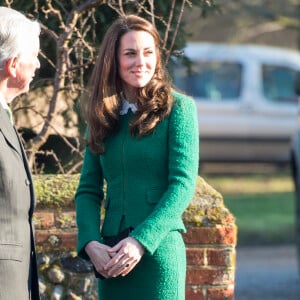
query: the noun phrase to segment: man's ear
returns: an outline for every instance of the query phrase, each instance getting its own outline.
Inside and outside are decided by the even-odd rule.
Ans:
[[[17,65],[17,57],[12,57],[7,60],[5,65],[5,69],[9,76],[10,76],[14,78],[15,78],[17,74],[17,69],[16,71]]]

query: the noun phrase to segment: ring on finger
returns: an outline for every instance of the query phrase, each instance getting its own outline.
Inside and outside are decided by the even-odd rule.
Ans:
[[[125,263],[125,268],[128,268],[129,267],[129,263],[127,263],[126,265]]]

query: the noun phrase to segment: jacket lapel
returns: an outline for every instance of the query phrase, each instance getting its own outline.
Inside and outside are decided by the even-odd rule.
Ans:
[[[22,152],[20,144],[19,139],[13,125],[12,125],[6,112],[2,106],[1,104],[0,107],[0,130],[3,134],[3,135],[10,147],[12,147],[22,158]]]
[[[30,179],[31,204],[30,213],[29,211],[30,216],[32,216],[34,207],[35,205],[35,194],[34,192],[32,178],[25,151],[18,135],[17,131],[13,125],[12,125],[6,112],[0,103],[0,130],[3,134],[4,137],[8,144],[13,150],[17,152],[23,162],[29,181]]]

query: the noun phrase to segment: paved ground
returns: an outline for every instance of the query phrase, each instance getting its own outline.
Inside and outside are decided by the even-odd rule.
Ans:
[[[235,300],[300,300],[300,277],[298,272],[295,246],[291,245],[287,246],[253,247],[237,247],[237,264],[235,290]]]

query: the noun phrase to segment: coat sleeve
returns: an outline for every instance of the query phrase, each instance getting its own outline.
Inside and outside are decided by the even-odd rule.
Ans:
[[[131,236],[137,239],[147,250],[151,254],[156,250],[162,239],[166,236],[169,231],[174,230],[174,222],[181,218],[182,214],[194,196],[195,189],[198,172],[199,158],[199,135],[196,106],[192,99],[182,95],[176,94],[169,122],[168,147],[169,151],[168,160],[168,188],[150,215],[132,232]]]
[[[78,255],[83,258],[88,259],[88,257],[84,250],[85,245],[89,242],[93,240],[101,242],[100,228],[101,206],[102,201],[104,197],[103,188],[103,176],[99,156],[92,153],[89,147],[86,147],[84,158],[82,171],[79,183],[75,196],[76,218],[78,229],[78,238],[77,245]]]

